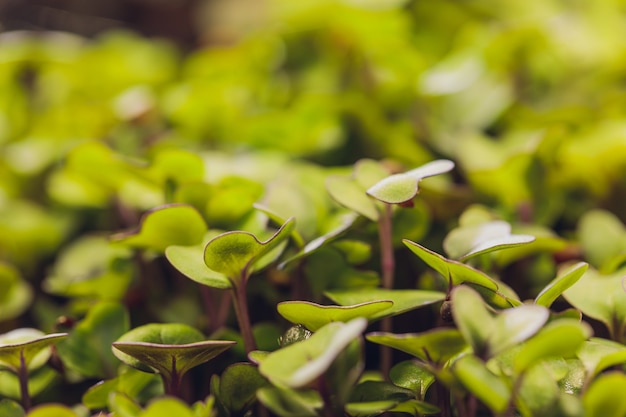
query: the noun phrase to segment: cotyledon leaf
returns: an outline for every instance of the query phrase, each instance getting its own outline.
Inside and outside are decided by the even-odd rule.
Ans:
[[[359,289],[326,291],[324,294],[333,301],[343,306],[348,306],[384,300],[389,300],[393,302],[393,305],[370,316],[369,319],[374,320],[385,317],[398,315],[411,310],[438,302],[443,300],[446,296],[444,292],[421,290],[399,289],[367,288]]]
[[[302,324],[310,330],[315,331],[327,324],[333,322],[347,322],[357,317],[363,317],[368,319],[392,307],[394,302],[388,300],[367,302],[349,306],[327,306],[305,301],[288,301],[282,302],[277,305],[278,312],[285,318],[295,324]]]

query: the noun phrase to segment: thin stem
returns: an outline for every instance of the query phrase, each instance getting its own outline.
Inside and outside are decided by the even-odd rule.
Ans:
[[[236,285],[233,285],[233,294],[234,306],[240,330],[243,340],[246,353],[250,353],[251,351],[256,350],[256,346],[249,317],[246,292],[247,277],[243,277]]]
[[[382,284],[384,289],[392,289],[394,284],[395,262],[393,250],[392,233],[392,224],[391,220],[392,216],[392,206],[389,204],[385,204],[385,210],[381,215],[378,224],[378,229],[381,253]]]
[[[176,357],[172,355],[172,360],[170,373],[169,378],[163,373],[162,377],[164,385],[165,394],[176,397],[181,398],[180,391],[180,384],[182,376],[178,374],[176,367]]]
[[[21,394],[21,399],[22,405],[25,411],[28,411],[31,407],[31,400],[30,395],[28,389],[28,371],[26,363],[24,356],[23,350],[20,350],[20,367],[18,371],[18,376]]]
[[[393,250],[392,233],[392,224],[391,220],[392,214],[392,206],[389,204],[385,204],[385,210],[382,212],[378,222],[378,228],[381,256],[381,261],[382,283],[384,289],[393,289],[394,284],[395,262]],[[392,366],[393,354],[390,347],[381,345],[380,350],[381,371],[385,379],[388,379],[388,375]],[[381,322],[381,331],[386,332],[393,332],[392,317],[386,317]]]

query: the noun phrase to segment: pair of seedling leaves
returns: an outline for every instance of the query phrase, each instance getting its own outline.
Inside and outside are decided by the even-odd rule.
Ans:
[[[152,212],[145,217],[139,232],[120,237],[129,245],[165,252],[172,263],[189,277],[203,284],[219,288],[232,288],[244,284],[253,271],[273,261],[280,253],[288,237],[292,236],[296,242],[302,242],[294,230],[294,222],[290,218],[268,241],[262,242],[248,232],[228,232],[211,239],[206,245],[190,246],[203,238],[207,228],[200,215],[191,207],[182,205],[172,205]],[[312,330],[320,330],[331,322],[345,322],[360,316],[373,320],[390,315],[398,314],[409,309],[441,300],[444,294],[435,292],[413,291],[394,291],[373,289],[368,291],[328,293],[330,298],[344,306],[322,306],[305,302],[291,302],[281,303],[278,308],[281,314],[295,323],[304,324]],[[469,284],[482,290],[492,304],[502,307],[521,304],[517,299],[500,294],[498,284],[486,275],[460,262],[447,259],[413,242],[404,241],[409,248],[443,276],[449,278],[451,285]],[[470,247],[460,258],[465,259],[506,247],[513,247],[527,243],[533,238],[512,235],[506,224],[495,222],[472,231],[480,237],[472,239]],[[408,175],[391,176],[376,183],[371,194],[385,199],[387,204],[405,204],[417,193],[415,171]],[[135,358],[143,357],[144,361],[163,343],[157,343],[150,346],[142,344],[151,342],[128,342],[121,341],[116,344],[116,349]],[[347,222],[339,229],[305,246],[293,259],[306,255],[340,235],[351,223]],[[537,301],[552,302],[568,285],[569,279],[560,279],[538,296]],[[182,369],[164,367],[158,363],[169,363],[164,357],[170,357],[169,364],[176,355],[166,354],[157,359],[151,369],[157,369],[164,377],[173,373],[182,376]],[[319,361],[327,364],[334,354],[327,352],[319,356],[327,359]],[[168,348],[173,349],[170,353],[186,350],[172,342]],[[438,161],[434,166],[437,172],[450,165]],[[268,375],[272,374],[272,365],[264,365],[260,368]],[[214,346],[202,345],[189,348],[210,349]],[[318,372],[325,366],[311,366]],[[216,341],[220,349],[224,349],[222,341]],[[395,186],[401,192],[392,192]],[[135,336],[131,331],[131,339]]]

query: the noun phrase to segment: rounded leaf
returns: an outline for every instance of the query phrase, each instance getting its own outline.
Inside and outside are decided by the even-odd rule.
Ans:
[[[22,357],[28,369],[32,370],[44,365],[51,353],[50,348],[53,344],[66,337],[68,333],[56,333],[47,335],[37,329],[27,328],[20,328],[1,335],[0,336],[0,367],[7,368],[17,373],[21,366]]]
[[[207,226],[201,214],[192,206],[181,204],[171,204],[152,209],[142,216],[139,229],[114,235],[112,239],[128,246],[152,250],[158,252],[164,252],[169,245],[184,245],[188,246],[200,243],[207,230]]]
[[[586,262],[578,262],[563,271],[540,292],[535,299],[535,304],[541,305],[549,308],[555,300],[566,290],[576,283],[583,275],[587,270],[589,266]]]
[[[210,240],[205,247],[204,258],[205,264],[212,270],[225,275],[235,284],[244,279],[254,266],[254,264],[275,249],[283,242],[289,238],[295,225],[295,219],[289,218],[268,240],[261,242],[252,234],[247,232],[239,231],[226,232]]]
[[[426,362],[442,365],[451,358],[457,355],[467,348],[467,344],[459,331],[451,328],[439,328],[420,333],[397,334],[382,332],[375,332],[366,334],[366,339],[372,342],[391,347],[412,355]]]
[[[621,416],[626,415],[626,398],[623,394],[626,390],[626,375],[620,372],[609,372],[598,377],[591,385],[585,393],[583,397],[583,404],[586,416]]]
[[[408,201],[414,198],[418,191],[418,184],[419,180],[407,174],[394,174],[378,182],[367,190],[368,195],[388,204],[400,204]]]
[[[168,376],[175,372],[180,376],[193,367],[208,361],[234,345],[237,342],[213,340],[205,341],[203,335],[197,330],[188,325],[172,323],[164,324],[149,324],[138,327],[128,332],[113,343],[113,353],[122,361],[132,367],[149,372],[157,372]]]
[[[205,245],[185,246],[174,245],[166,247],[165,254],[167,259],[174,267],[184,275],[194,281],[213,288],[226,289],[231,288],[231,283],[225,275],[212,270],[204,263],[204,253]]]
[[[436,291],[397,289],[367,288],[361,288],[357,290],[337,290],[324,292],[326,296],[333,301],[343,306],[348,306],[384,300],[390,300],[393,304],[389,307],[369,316],[370,320],[380,319],[385,317],[398,315],[414,309],[441,301],[446,297],[445,293]]]
[[[393,306],[393,302],[388,300],[362,303],[350,306],[327,306],[305,301],[288,301],[282,302],[277,305],[277,309],[280,315],[295,324],[302,324],[310,330],[315,331],[327,324],[333,322],[347,322],[357,317],[363,317],[368,319]]]
[[[260,372],[274,384],[278,386],[296,388],[303,387],[326,372],[337,356],[354,340],[360,337],[367,325],[367,321],[363,318],[356,318],[347,323],[333,322],[321,328],[309,338],[303,341],[295,343],[271,353],[263,358],[259,366]]]

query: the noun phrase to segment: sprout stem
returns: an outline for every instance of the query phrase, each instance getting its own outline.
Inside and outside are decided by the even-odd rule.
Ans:
[[[378,227],[381,255],[382,284],[384,289],[393,289],[394,283],[395,263],[393,250],[392,233],[392,224],[391,220],[392,214],[392,206],[389,204],[385,204],[385,210],[381,215],[378,222]],[[385,379],[388,379],[388,375],[392,365],[392,352],[391,348],[381,345],[380,350],[381,371]],[[381,322],[381,331],[386,332],[393,332],[392,317],[386,317]]]
[[[20,366],[18,372],[18,376],[21,394],[21,399],[22,405],[25,411],[28,411],[31,407],[31,400],[30,395],[28,389],[28,371],[25,360],[23,350],[20,350]]]
[[[247,277],[243,277],[237,284],[232,286],[233,293],[234,307],[243,341],[245,350],[247,354],[256,349],[256,345],[252,331],[248,309],[246,291]]]

